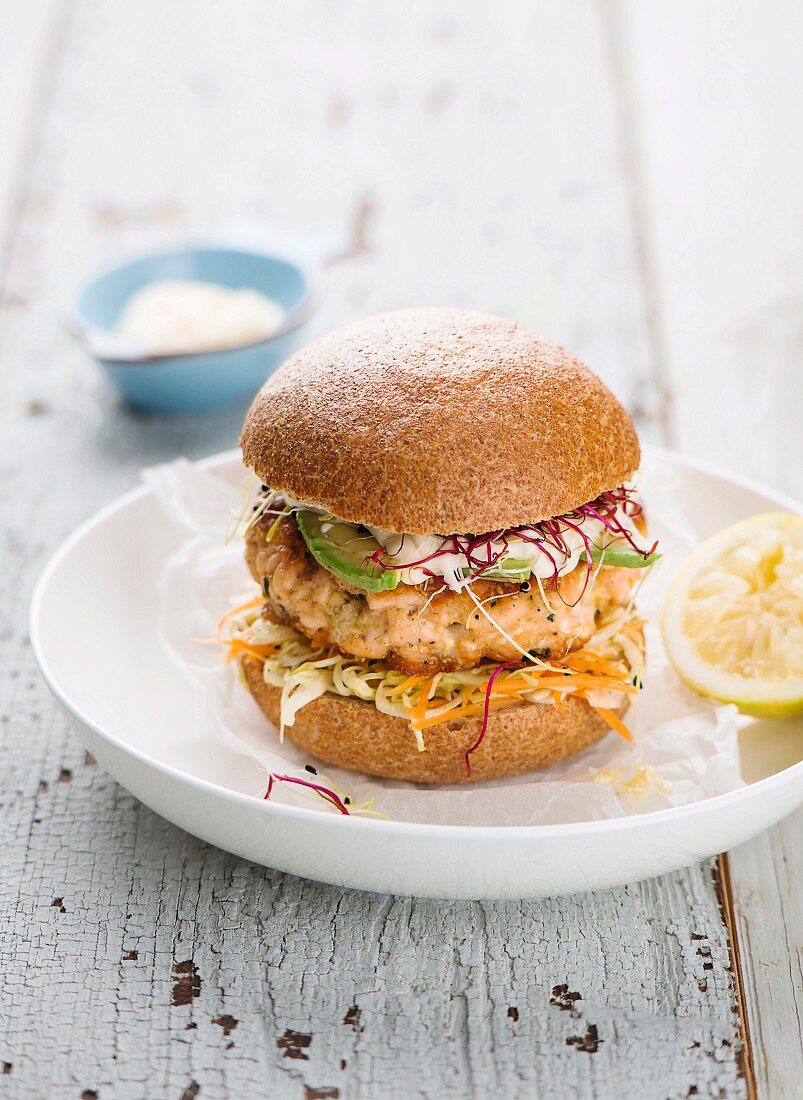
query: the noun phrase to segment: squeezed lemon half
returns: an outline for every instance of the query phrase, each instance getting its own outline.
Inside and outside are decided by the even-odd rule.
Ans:
[[[779,512],[761,515],[729,527],[708,540],[683,563],[668,589],[662,617],[662,629],[668,656],[683,680],[701,694],[736,704],[743,713],[774,718],[803,713],[803,517]]]

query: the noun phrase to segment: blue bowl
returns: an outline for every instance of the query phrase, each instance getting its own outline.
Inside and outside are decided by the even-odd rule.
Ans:
[[[210,245],[184,248],[145,256],[104,270],[85,284],[78,294],[72,327],[127,402],[138,407],[173,413],[203,411],[252,397],[271,372],[293,352],[303,335],[304,325],[316,306],[321,280],[320,271],[284,257],[231,247]],[[127,299],[144,285],[163,279],[203,280],[234,288],[250,287],[276,300],[285,310],[287,320],[281,331],[269,339],[211,352],[147,356],[132,360],[114,351],[114,332]]]

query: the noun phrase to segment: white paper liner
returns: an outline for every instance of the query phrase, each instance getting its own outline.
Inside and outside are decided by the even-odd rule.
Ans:
[[[717,706],[686,689],[669,665],[656,624],[667,580],[677,564],[696,544],[688,529],[672,478],[646,461],[640,479],[640,495],[645,502],[651,538],[659,538],[662,556],[638,596],[639,611],[648,618],[645,687],[626,719],[634,740],[630,745],[613,732],[594,747],[547,770],[512,779],[462,786],[426,786],[365,776],[314,761],[286,739],[283,744],[236,675],[234,666],[224,666],[222,647],[199,645],[192,639],[213,637],[216,620],[235,603],[258,593],[244,563],[241,538],[224,543],[233,518],[242,506],[240,493],[225,476],[180,460],[144,471],[143,477],[182,536],[181,547],[166,564],[160,587],[160,640],[179,669],[196,686],[194,719],[200,741],[211,734],[247,756],[267,773],[294,774],[311,762],[357,803],[376,798],[375,808],[396,821],[461,825],[514,825],[553,824],[606,819],[690,803],[741,787],[735,706]],[[328,813],[338,812],[312,793],[277,782],[271,798]],[[652,767],[656,779],[641,796],[622,788],[639,769]],[[593,780],[601,773],[615,773],[607,781]]]

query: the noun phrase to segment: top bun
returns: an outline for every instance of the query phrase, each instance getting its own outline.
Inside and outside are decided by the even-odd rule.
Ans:
[[[244,460],[269,487],[347,520],[402,533],[479,533],[527,524],[567,512],[628,479],[639,468],[640,450],[633,423],[621,404],[588,368],[557,345],[506,319],[456,309],[422,307],[378,315],[337,330],[302,349],[269,378],[249,409],[241,438]]]

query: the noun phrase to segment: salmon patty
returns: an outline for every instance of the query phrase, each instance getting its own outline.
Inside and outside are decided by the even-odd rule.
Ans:
[[[468,593],[445,590],[433,595],[433,587],[400,584],[391,591],[367,592],[338,580],[311,556],[292,516],[282,519],[269,543],[266,537],[274,521],[266,516],[249,530],[246,541],[246,557],[249,569],[266,594],[266,614],[274,621],[291,624],[318,646],[333,646],[344,654],[360,659],[377,659],[405,672],[448,671],[474,667],[484,659],[509,660],[521,655],[478,608]],[[586,593],[587,569],[583,563],[559,580],[559,588],[546,587],[547,607],[536,584],[523,586],[477,580],[471,590],[495,622],[523,648],[543,658],[561,657],[587,643],[600,616],[614,607],[626,605],[638,570],[604,567]]]

